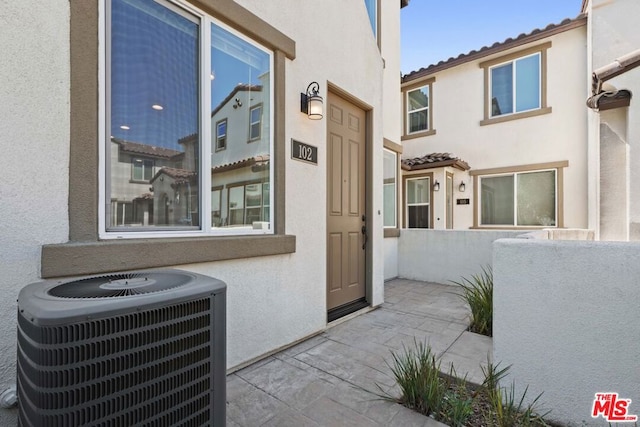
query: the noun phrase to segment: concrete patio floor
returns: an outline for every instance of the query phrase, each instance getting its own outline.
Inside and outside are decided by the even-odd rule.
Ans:
[[[443,372],[452,362],[457,373],[476,383],[482,382],[481,365],[485,365],[492,352],[492,343],[490,338],[466,332],[470,311],[456,293],[458,289],[454,286],[399,279],[385,283],[385,303],[379,308],[344,321],[338,321],[323,333],[229,375],[227,379],[227,427],[280,426],[413,426],[436,427],[443,424],[380,397],[384,392],[398,397],[399,392],[387,363],[391,363],[392,352],[403,353],[403,347],[412,348],[415,341],[429,343],[433,351],[441,358]]]

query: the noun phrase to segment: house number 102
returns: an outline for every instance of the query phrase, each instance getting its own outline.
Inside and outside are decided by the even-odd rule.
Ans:
[[[298,157],[303,160],[310,161],[312,161],[313,155],[313,150],[311,147],[304,145],[300,144],[298,147],[299,151],[298,153]]]
[[[292,139],[292,146],[291,157],[294,159],[317,165],[318,161],[318,148],[314,146]]]

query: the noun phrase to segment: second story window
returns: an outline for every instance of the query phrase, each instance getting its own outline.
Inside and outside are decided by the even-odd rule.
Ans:
[[[435,76],[431,78],[407,85],[402,88],[404,101],[404,113],[403,134],[402,139],[410,139],[435,134],[435,130],[433,124],[433,84],[435,81]]]
[[[546,43],[480,63],[479,67],[484,69],[484,118],[479,124],[485,125],[550,113],[552,108],[547,105],[547,71],[547,51],[551,46],[551,41]]]
[[[216,151],[222,150],[226,149],[227,131],[227,121],[226,119],[217,123],[216,128],[216,148],[215,146]]]
[[[153,174],[153,167],[154,163],[152,160],[137,158],[132,159],[132,175],[131,177],[132,181],[151,181]]]
[[[407,102],[408,112],[407,110],[408,133],[414,133],[429,130],[429,86],[424,86],[417,89],[407,92]]]
[[[250,119],[249,140],[251,141],[258,140],[261,136],[262,111],[262,106],[257,106],[252,108],[250,114]]]
[[[540,89],[541,85],[540,74],[540,52],[496,66],[490,68],[491,102],[491,117],[531,110],[540,108]]]

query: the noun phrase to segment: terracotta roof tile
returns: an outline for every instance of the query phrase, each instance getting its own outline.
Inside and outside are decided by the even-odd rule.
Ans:
[[[169,158],[174,157],[183,153],[180,151],[144,144],[126,141],[118,138],[112,138],[112,141],[120,145],[121,146],[121,150],[126,152],[145,155],[154,157]]]
[[[572,19],[568,18],[557,24],[550,24],[546,27],[542,29],[537,28],[528,33],[523,33],[514,38],[508,38],[501,42],[497,42],[489,46],[485,46],[477,50],[472,50],[467,53],[463,53],[454,58],[450,58],[409,73],[402,76],[402,83],[408,82],[452,67],[497,53],[524,44],[532,42],[581,26],[586,25],[586,14],[579,14],[576,18]]]
[[[162,167],[153,177],[150,182],[153,183],[160,175],[165,174],[171,177],[178,183],[183,183],[192,181],[197,178],[197,172],[190,170],[180,169],[169,167]]]
[[[260,155],[241,160],[234,162],[212,167],[212,171],[217,173],[225,171],[232,170],[245,167],[264,164],[264,165],[268,164],[270,158],[268,154],[266,155]]]
[[[403,170],[416,170],[451,166],[461,170],[470,170],[468,163],[449,153],[432,153],[421,157],[417,157],[409,159],[402,159],[401,163]]]

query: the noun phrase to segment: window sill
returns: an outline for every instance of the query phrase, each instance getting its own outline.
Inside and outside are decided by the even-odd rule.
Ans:
[[[411,134],[406,134],[401,137],[401,140],[407,140],[419,138],[433,135],[437,134],[435,129],[432,129],[427,131]]]
[[[487,118],[479,122],[482,127],[483,126],[515,120],[531,117],[548,114],[552,112],[552,107],[546,107],[537,110],[527,111],[525,112],[506,115],[493,118]]]
[[[177,265],[285,254],[296,253],[296,237],[291,235],[269,235],[262,236],[213,237],[165,239],[141,239],[86,242],[70,242],[62,244],[46,245],[42,246],[41,273],[42,278],[97,274],[118,271],[173,266]]]
[[[502,226],[495,226],[483,225],[481,226],[475,226],[469,227],[469,229],[476,230],[484,230],[507,231],[518,231],[520,230],[524,231],[539,230],[551,228],[560,228],[556,226],[510,226],[506,225]]]
[[[399,237],[400,235],[400,229],[398,228],[384,228],[384,238],[390,238]]]

